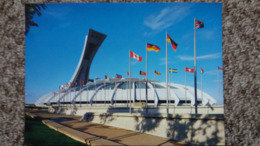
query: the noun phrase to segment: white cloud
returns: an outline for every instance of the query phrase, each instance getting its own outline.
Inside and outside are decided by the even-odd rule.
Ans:
[[[197,56],[196,59],[199,60],[212,59],[216,59],[221,57],[221,53],[213,53],[215,54],[210,54],[201,56]],[[194,60],[194,56],[179,56],[177,57],[181,60],[188,61],[193,61]]]
[[[144,25],[148,27],[154,31],[151,33],[156,33],[161,31],[181,21],[190,13],[189,8],[189,6],[177,6],[179,7],[173,6],[175,7],[169,7],[162,9],[159,13],[155,14],[152,14],[148,16],[144,19]],[[149,35],[149,33],[145,33],[145,35]]]
[[[166,57],[162,57],[164,58],[160,58],[160,64],[158,65],[166,65]],[[171,61],[171,58],[168,57],[168,65],[173,64],[174,64],[178,61]]]

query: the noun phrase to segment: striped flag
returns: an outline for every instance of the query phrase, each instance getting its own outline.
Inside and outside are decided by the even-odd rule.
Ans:
[[[156,52],[160,51],[160,48],[158,46],[147,43],[147,51],[156,51]]]
[[[161,73],[160,73],[155,70],[154,69],[154,73],[158,75],[161,75]]]
[[[118,74],[116,74],[116,78],[122,79],[122,76]]]
[[[140,71],[140,75],[145,75],[146,77],[146,73],[142,71]]]
[[[168,34],[167,35],[167,42],[170,42],[174,50],[175,52],[177,48],[177,43],[172,40]]]
[[[218,70],[223,70],[223,68],[218,66]]]

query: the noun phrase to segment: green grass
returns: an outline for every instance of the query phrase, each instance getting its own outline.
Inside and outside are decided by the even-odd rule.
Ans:
[[[37,145],[45,145],[43,146],[52,145],[82,145],[82,146],[86,144],[84,144],[74,140],[65,135],[58,132],[52,129],[51,129],[45,125],[39,120],[35,119],[32,118],[27,115],[25,115],[25,128],[24,141],[24,145],[32,146]]]

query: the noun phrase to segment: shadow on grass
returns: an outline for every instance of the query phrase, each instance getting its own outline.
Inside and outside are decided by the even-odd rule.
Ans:
[[[49,128],[43,124],[42,124],[40,120],[36,119],[34,119],[26,115],[25,116],[25,126],[24,141],[24,145],[80,145],[86,145],[70,138],[54,130]]]

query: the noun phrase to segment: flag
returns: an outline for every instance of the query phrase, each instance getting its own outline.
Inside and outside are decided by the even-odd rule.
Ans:
[[[54,92],[54,96],[55,95],[58,93]]]
[[[177,73],[179,71],[176,69],[169,68],[169,72],[172,73]]]
[[[122,76],[117,74],[116,73],[116,78],[122,79]]]
[[[167,42],[171,42],[172,48],[173,46],[174,51],[176,51],[177,47],[177,43],[172,40],[168,34],[167,35]]]
[[[147,51],[156,51],[156,52],[160,51],[160,48],[158,46],[150,44],[147,43]]]
[[[130,58],[133,58],[139,61],[140,63],[142,59],[142,57],[134,53],[130,50]]]
[[[112,80],[106,75],[105,75],[105,79]]]
[[[146,77],[146,73],[142,71],[140,71],[140,75],[145,75]]]
[[[204,71],[202,67],[201,68],[201,74],[204,74]]]
[[[127,72],[128,77],[129,76],[129,72]]]
[[[155,70],[154,69],[154,73],[158,75],[161,75],[161,73],[160,73]]]
[[[202,28],[204,28],[204,23],[201,21],[199,21],[195,19],[195,29]]]
[[[192,68],[185,67],[185,71],[188,72],[194,73],[194,69],[190,69]]]
[[[94,82],[94,80],[92,79],[88,79],[89,82]]]
[[[223,68],[218,66],[218,70],[223,70]]]
[[[101,79],[102,78],[96,77],[95,80]]]
[[[81,81],[81,82],[84,86],[85,82],[82,80]]]
[[[73,86],[73,83],[71,82],[70,81],[70,86],[74,87]]]

